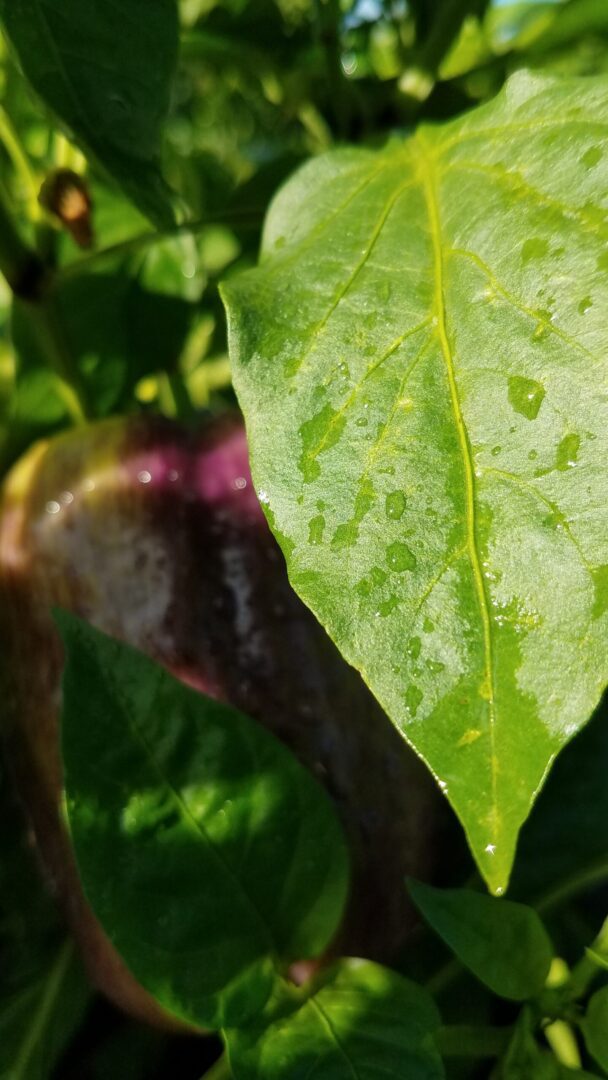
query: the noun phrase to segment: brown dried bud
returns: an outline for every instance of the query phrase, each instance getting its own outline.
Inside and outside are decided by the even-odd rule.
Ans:
[[[55,216],[59,219],[78,245],[83,248],[89,248],[93,242],[92,211],[92,201],[87,184],[83,177],[71,170],[63,168],[52,171],[42,186],[39,196],[40,203]]]

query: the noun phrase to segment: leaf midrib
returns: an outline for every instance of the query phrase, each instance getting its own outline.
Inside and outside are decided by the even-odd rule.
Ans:
[[[498,829],[496,718],[493,651],[490,611],[477,542],[477,513],[475,493],[475,472],[471,454],[469,437],[463,415],[455,369],[454,358],[447,330],[447,317],[445,300],[442,231],[434,154],[429,149],[422,134],[418,133],[414,138],[417,152],[416,161],[419,177],[426,201],[433,252],[434,274],[434,304],[438,337],[445,364],[453,416],[463,464],[465,485],[466,545],[469,557],[477,601],[482,624],[484,660],[484,682],[487,692],[490,744],[490,763],[493,811],[492,823],[493,829],[492,841],[496,841]]]

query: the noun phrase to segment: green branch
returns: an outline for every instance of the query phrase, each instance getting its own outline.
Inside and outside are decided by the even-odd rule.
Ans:
[[[4,195],[0,193],[0,271],[5,278],[12,292],[23,299],[30,300],[38,299],[44,287],[45,269],[42,263],[34,251],[30,249],[21,236],[6,203]]]

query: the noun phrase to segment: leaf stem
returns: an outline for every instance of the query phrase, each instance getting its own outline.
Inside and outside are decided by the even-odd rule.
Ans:
[[[604,960],[608,965],[608,917],[604,922],[598,934],[585,954],[573,969],[568,984],[568,990],[570,998],[580,998],[587,990],[591,984],[604,968]]]

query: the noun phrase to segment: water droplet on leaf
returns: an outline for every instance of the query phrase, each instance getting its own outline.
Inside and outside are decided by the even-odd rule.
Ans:
[[[405,510],[407,501],[405,495],[400,491],[395,491],[388,494],[386,498],[385,508],[387,517],[392,520],[400,520]]]
[[[410,684],[405,695],[405,703],[412,716],[416,716],[417,711],[423,698],[423,692],[414,684]]]
[[[511,376],[508,381],[508,396],[510,404],[516,412],[531,420],[537,417],[545,395],[545,389],[542,384],[537,381],[521,376]]]
[[[602,149],[598,146],[592,146],[581,156],[580,161],[588,171],[597,165],[601,159],[603,154]]]
[[[387,563],[391,571],[398,573],[413,570],[417,563],[415,555],[406,544],[400,541],[397,541],[387,547],[386,554]]]
[[[319,514],[311,519],[308,524],[309,531],[308,540],[309,544],[313,545],[317,545],[322,542],[325,525],[325,518]]]
[[[557,470],[564,471],[575,466],[578,459],[578,453],[580,446],[580,436],[575,433],[570,433],[561,440],[558,446],[556,454],[556,462],[555,466]]]
[[[548,245],[547,241],[539,237],[534,237],[526,240],[522,246],[521,257],[523,264],[527,263],[533,259],[542,258],[548,253]]]

